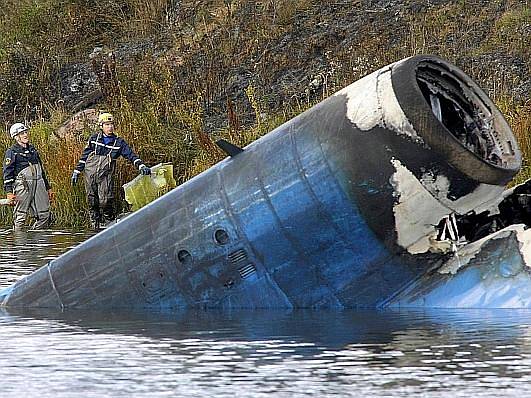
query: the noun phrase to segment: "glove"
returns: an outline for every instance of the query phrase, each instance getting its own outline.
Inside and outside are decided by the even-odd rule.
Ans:
[[[74,186],[76,185],[78,180],[79,174],[78,172],[74,171],[71,177],[71,185]]]
[[[6,197],[9,201],[9,205],[14,206],[16,201],[16,195],[12,193],[8,193],[7,192]]]
[[[151,175],[151,169],[148,167],[144,165],[143,164],[140,168],[140,173],[143,175],[147,175],[147,176]]]

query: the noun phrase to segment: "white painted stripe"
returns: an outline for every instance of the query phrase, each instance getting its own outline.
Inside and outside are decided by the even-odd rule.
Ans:
[[[5,180],[4,183],[5,184],[9,183],[14,181],[14,179],[8,179],[10,180]]]
[[[81,163],[85,164],[87,162],[83,160],[80,160],[79,163]]]
[[[94,141],[92,141],[90,142],[96,145],[105,147],[111,149],[120,149],[120,147],[114,146],[105,145],[105,144]]]
[[[76,174],[80,174],[81,172],[79,170],[75,169],[74,172]]]
[[[133,163],[133,165],[136,165],[136,162],[142,161],[140,159],[136,159]]]

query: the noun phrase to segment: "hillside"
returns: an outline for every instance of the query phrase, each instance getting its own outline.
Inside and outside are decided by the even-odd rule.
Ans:
[[[83,192],[71,193],[68,178],[83,145],[83,136],[72,139],[54,138],[58,127],[76,112],[88,108],[111,110],[118,116],[120,132],[150,165],[166,160],[174,163],[178,181],[182,182],[208,167],[223,156],[212,145],[209,137],[228,137],[231,141],[244,145],[353,81],[386,64],[414,54],[436,54],[453,62],[474,78],[496,102],[517,134],[526,159],[520,179],[531,176],[529,165],[531,120],[531,8],[527,1],[370,0],[322,2],[311,0],[224,1],[130,0],[101,0],[97,2],[82,0],[3,0],[8,4],[0,9],[0,119],[7,129],[12,122],[24,120],[32,125],[32,138],[42,150],[61,208],[56,210],[58,222],[66,226],[82,225],[84,217]],[[119,169],[123,179],[131,178],[133,171],[127,165]],[[4,136],[0,141],[2,152],[10,143]]]

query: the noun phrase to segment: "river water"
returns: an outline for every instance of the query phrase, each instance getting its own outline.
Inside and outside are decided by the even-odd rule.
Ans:
[[[369,397],[531,397],[531,312],[517,310],[403,311],[184,311],[172,313],[85,312],[73,311],[65,312],[0,310],[0,397],[217,397],[266,397],[342,396]],[[49,231],[15,236],[10,233],[0,234],[0,288],[5,287],[90,236],[84,233]]]

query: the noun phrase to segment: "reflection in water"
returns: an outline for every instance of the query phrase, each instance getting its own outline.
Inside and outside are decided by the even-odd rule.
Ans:
[[[5,342],[0,353],[0,375],[4,391],[14,396],[23,389],[30,393],[38,393],[40,384],[49,386],[44,396],[86,396],[87,390],[99,396],[220,396],[263,396],[272,393],[282,396],[338,395],[343,396],[444,396],[448,395],[481,397],[531,392],[531,311],[483,310],[479,311],[345,311],[341,312],[315,311],[194,311],[146,314],[68,312],[52,314],[40,311],[11,311],[0,316],[0,331]],[[32,373],[32,384],[27,382],[28,371]]]
[[[37,396],[42,397],[158,397],[166,396],[215,397],[315,396],[466,397],[530,396],[531,391],[531,310],[317,311],[183,311],[171,313],[84,312],[70,311],[59,313],[40,310],[18,310],[0,311],[0,363],[1,397]],[[53,232],[24,236],[24,243],[12,236],[11,246],[2,239],[0,254],[2,286],[41,265],[81,240],[82,236]]]
[[[40,231],[30,231],[26,232],[20,231],[14,232],[10,230],[0,231],[0,289],[7,287],[23,276],[27,275],[86,239],[94,234],[87,232],[69,232],[52,230]]]

